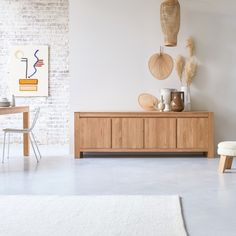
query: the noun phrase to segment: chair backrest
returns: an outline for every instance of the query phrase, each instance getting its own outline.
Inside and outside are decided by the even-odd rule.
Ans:
[[[36,108],[35,116],[34,117],[33,121],[29,130],[32,130],[34,127],[36,123],[39,116],[40,110],[39,106],[38,108]]]

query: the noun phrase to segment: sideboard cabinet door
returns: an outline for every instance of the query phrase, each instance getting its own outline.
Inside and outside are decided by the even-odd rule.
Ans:
[[[168,148],[176,148],[176,118],[145,118],[145,144],[145,148],[155,149],[159,148],[163,149]]]
[[[143,119],[141,118],[113,118],[112,121],[112,148],[117,149],[132,149],[143,148]]]
[[[177,121],[177,148],[183,148],[188,149],[186,148],[201,149],[207,149],[208,147],[208,118],[178,118]]]
[[[80,148],[101,148],[99,149],[106,148],[111,148],[111,119],[109,118],[81,118],[80,121],[79,125],[80,133]]]

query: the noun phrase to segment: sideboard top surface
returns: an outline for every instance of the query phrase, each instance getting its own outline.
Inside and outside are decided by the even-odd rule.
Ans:
[[[181,112],[159,112],[157,111],[145,112],[140,111],[142,112],[75,112],[75,115],[77,115],[82,118],[82,117],[86,118],[84,117],[121,117],[209,117],[209,115],[213,115],[213,112],[205,111],[201,111]]]

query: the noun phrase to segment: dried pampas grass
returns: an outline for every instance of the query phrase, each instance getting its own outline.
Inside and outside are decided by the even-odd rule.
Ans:
[[[192,84],[193,79],[196,75],[197,71],[197,64],[193,59],[192,57],[191,59],[189,59],[186,63],[185,68],[185,72],[186,82],[188,86]]]
[[[191,58],[194,54],[195,50],[195,45],[194,41],[192,37],[190,37],[187,39],[187,43],[186,47],[187,47],[189,51],[189,55]]]
[[[181,83],[182,85],[182,79],[185,63],[185,58],[183,56],[179,55],[176,60],[175,70],[176,68],[176,70]]]
[[[196,75],[198,66],[196,58],[194,55],[195,49],[195,45],[194,41],[192,37],[190,37],[187,39],[187,43],[186,47],[188,48],[189,56],[190,57],[185,58],[184,56],[180,55],[179,54],[175,61],[175,68],[180,81],[181,82],[181,86],[184,85],[190,86],[192,84],[193,80]]]

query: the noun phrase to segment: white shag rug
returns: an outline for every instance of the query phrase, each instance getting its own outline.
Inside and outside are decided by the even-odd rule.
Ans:
[[[98,236],[187,236],[182,215],[180,200],[178,196],[147,196],[143,195],[123,196],[45,196],[25,196],[0,196],[0,235],[5,236]]]

